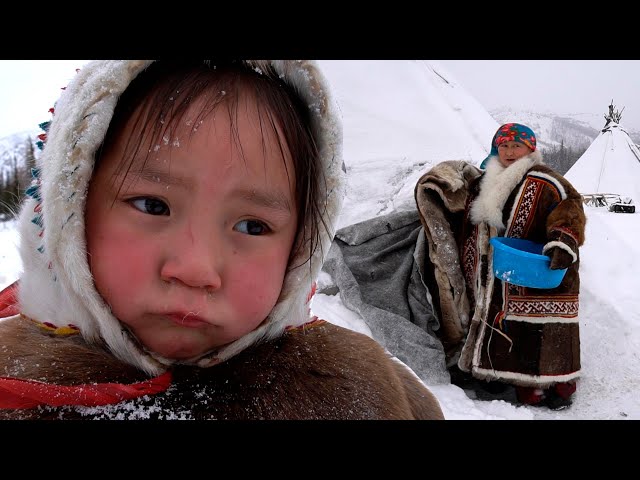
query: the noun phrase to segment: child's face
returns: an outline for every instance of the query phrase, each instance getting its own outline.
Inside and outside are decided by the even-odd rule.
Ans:
[[[516,141],[507,141],[502,143],[498,146],[499,160],[500,164],[504,167],[508,167],[523,157],[531,153],[532,151],[528,146],[523,143]]]
[[[288,177],[274,133],[261,123],[253,100],[240,99],[235,121],[243,151],[239,152],[232,134],[227,105],[221,105],[198,128],[190,141],[187,134],[193,126],[181,125],[175,137],[150,146],[152,154],[143,169],[141,158],[135,159],[129,173],[116,174],[130,130],[129,124],[105,152],[90,185],[85,218],[89,260],[96,287],[119,320],[128,326],[147,348],[167,358],[186,359],[231,342],[253,330],[268,316],[279,296],[297,228],[293,161],[285,150]]]

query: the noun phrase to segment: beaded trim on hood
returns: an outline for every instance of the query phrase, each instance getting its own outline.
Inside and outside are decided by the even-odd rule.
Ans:
[[[118,98],[136,76],[153,62],[148,60],[93,61],[81,69],[66,88],[55,105],[52,122],[40,125],[47,130],[40,140],[46,141],[34,172],[34,180],[21,209],[18,226],[21,237],[20,251],[23,266],[18,295],[22,313],[34,319],[45,319],[55,325],[76,324],[88,342],[104,342],[117,357],[153,375],[163,372],[172,361],[147,352],[126,328],[114,317],[94,286],[87,259],[85,235],[84,214],[88,186],[93,170],[95,153],[106,135]],[[325,78],[315,61],[299,60],[246,60],[255,71],[266,71],[265,65],[270,64],[281,79],[295,88],[311,112],[313,135],[318,147],[328,194],[318,200],[330,226],[336,224],[344,195],[345,171],[342,159],[342,126]],[[321,238],[308,266],[287,271],[279,299],[269,316],[258,328],[232,343],[186,362],[204,367],[210,366],[225,360],[259,341],[279,336],[286,327],[305,323],[309,319],[307,297],[329,250],[333,235],[321,230]],[[307,248],[290,260],[290,265],[300,265],[310,253]]]

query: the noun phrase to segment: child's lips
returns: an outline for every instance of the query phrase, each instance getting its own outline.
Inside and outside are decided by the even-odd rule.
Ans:
[[[180,326],[195,328],[204,327],[210,324],[203,318],[192,312],[182,313],[184,312],[173,312],[166,314],[167,319],[168,318],[176,324]]]

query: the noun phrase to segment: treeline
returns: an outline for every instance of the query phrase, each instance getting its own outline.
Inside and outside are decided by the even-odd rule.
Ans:
[[[559,173],[563,175],[567,172],[584,153],[588,147],[578,148],[566,147],[563,140],[558,146],[542,150],[544,163],[545,163]]]
[[[25,191],[29,186],[31,182],[31,168],[35,166],[36,159],[34,145],[31,138],[27,137],[25,141],[16,148],[1,153],[0,160],[0,221],[5,221],[15,217],[17,213]]]

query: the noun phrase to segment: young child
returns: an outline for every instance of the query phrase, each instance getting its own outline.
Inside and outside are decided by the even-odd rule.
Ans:
[[[19,217],[20,249],[24,270],[20,280],[0,294],[0,343],[0,418],[28,419],[89,418],[285,419],[444,419],[438,401],[413,373],[369,337],[311,317],[308,304],[340,210],[344,186],[341,127],[324,77],[313,61],[264,61],[198,62],[164,61],[96,61],[81,69],[57,102],[42,155]]]
[[[527,125],[508,123],[501,126],[493,137],[490,155],[483,163],[484,172],[465,162],[453,161],[442,162],[421,178],[416,187],[416,199],[423,224],[430,234],[435,234],[438,223],[443,224],[436,212],[443,211],[449,231],[448,242],[458,254],[455,263],[461,275],[445,272],[438,255],[432,252],[432,260],[441,278],[465,283],[451,296],[444,280],[438,286],[441,296],[439,311],[449,323],[443,330],[456,333],[443,341],[447,346],[458,345],[460,355],[456,363],[463,372],[470,372],[475,378],[515,385],[518,401],[528,404],[544,404],[554,409],[569,406],[580,371],[580,350],[578,312],[579,278],[579,248],[584,242],[586,220],[581,196],[568,181],[543,163],[534,132]],[[544,245],[543,254],[550,256],[550,269],[568,269],[560,285],[552,289],[535,289],[518,286],[494,277],[491,261],[492,248],[488,240],[495,235],[527,239]],[[445,238],[437,245],[442,251],[447,243]]]

